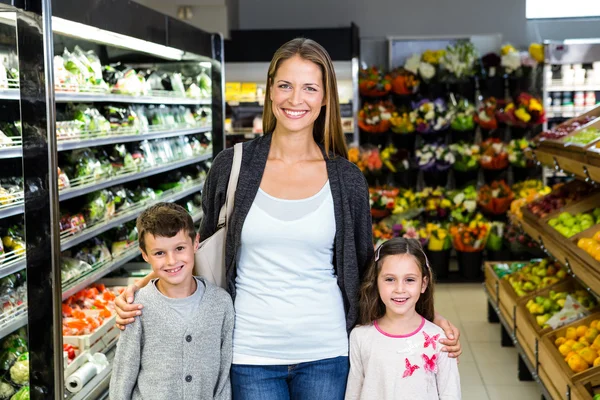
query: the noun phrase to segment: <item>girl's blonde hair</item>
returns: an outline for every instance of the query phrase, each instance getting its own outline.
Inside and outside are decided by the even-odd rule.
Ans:
[[[420,243],[417,239],[409,239],[398,237],[389,240],[381,245],[376,251],[369,265],[361,286],[360,295],[360,314],[359,323],[362,325],[367,325],[378,319],[382,318],[386,312],[386,307],[380,297],[378,287],[378,278],[385,258],[392,255],[407,255],[412,256],[422,272],[422,277],[427,280],[427,287],[424,293],[421,294],[416,305],[416,309],[417,313],[432,323],[435,315],[434,306],[434,290],[433,273]]]
[[[313,126],[313,137],[316,142],[323,145],[327,156],[331,151],[334,155],[347,158],[347,148],[345,136],[342,128],[336,78],[332,61],[326,50],[312,39],[296,38],[286,43],[276,51],[269,66],[263,113],[263,132],[270,133],[274,131],[277,122],[273,112],[270,93],[276,73],[282,62],[297,55],[318,65],[321,69],[325,91],[324,92],[325,104]]]

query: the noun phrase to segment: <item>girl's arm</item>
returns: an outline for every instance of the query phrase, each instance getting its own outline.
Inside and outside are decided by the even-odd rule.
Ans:
[[[436,379],[438,394],[440,400],[461,400],[461,395],[460,378],[457,360],[453,358],[450,358],[449,354],[444,352],[440,352],[436,355],[439,357],[438,362],[438,371],[436,375]]]
[[[128,329],[120,334],[115,357],[113,361],[113,366],[110,384],[110,400],[130,400],[135,386],[137,382],[141,360],[142,334],[142,324],[139,318],[136,322],[130,325]]]
[[[233,349],[232,342],[233,337],[234,315],[234,311],[231,299],[227,297],[228,302],[222,329],[221,338],[221,359],[218,382],[213,395],[215,400],[231,400],[231,394],[230,371],[233,357],[232,353]]]
[[[442,316],[436,312],[435,317],[433,323],[442,328],[447,338],[441,339],[440,342],[447,347],[442,348],[442,352],[448,352],[451,358],[458,358],[462,352],[461,345],[459,341],[460,331],[451,323]]]
[[[356,331],[352,331],[350,337],[350,353],[349,355],[350,367],[346,389],[345,400],[355,400],[360,399],[364,378],[364,373],[361,356],[359,341],[356,336]]]

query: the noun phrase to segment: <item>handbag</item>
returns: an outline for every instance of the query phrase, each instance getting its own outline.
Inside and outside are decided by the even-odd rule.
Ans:
[[[241,142],[234,146],[234,154],[231,171],[228,183],[225,203],[222,206],[219,214],[219,218],[216,232],[211,236],[201,242],[195,254],[194,275],[199,276],[221,288],[226,288],[226,268],[225,261],[226,239],[229,220],[231,217],[234,205],[234,201],[240,170],[243,150]]]

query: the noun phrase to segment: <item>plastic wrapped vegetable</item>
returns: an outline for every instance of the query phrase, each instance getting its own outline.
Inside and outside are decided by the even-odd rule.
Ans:
[[[13,252],[17,255],[21,255],[25,253],[25,243],[23,231],[19,227],[14,226],[9,228],[6,235],[2,237],[2,242],[7,251]]]
[[[24,385],[29,383],[29,353],[23,353],[17,360],[14,365],[10,369],[10,374],[12,382],[18,385]]]
[[[76,77],[77,81],[80,85],[85,85],[89,80],[92,76],[92,74],[88,68],[83,64],[81,59],[74,54],[70,53],[67,49],[65,49],[63,55],[65,69],[72,73]]]
[[[137,169],[137,165],[134,160],[133,156],[128,152],[126,146],[123,144],[118,144],[113,147],[113,150],[109,158],[112,165],[113,169],[117,170],[123,168],[128,169]]]
[[[91,224],[100,220],[110,218],[115,214],[115,207],[114,198],[111,192],[107,190],[93,193],[88,196],[88,203],[84,209],[84,215],[87,223]]]
[[[24,386],[14,395],[12,396],[10,400],[30,400],[30,387],[28,386]]]
[[[3,381],[1,382],[0,383],[0,400],[9,400],[15,393],[15,389],[9,384]]]
[[[17,360],[23,353],[27,352],[27,347],[25,342],[21,337],[11,335],[4,343],[4,348],[0,357],[0,368],[5,371],[8,371]]]
[[[61,259],[61,281],[64,283],[81,275],[92,270],[92,267],[88,264],[80,260],[65,257]]]

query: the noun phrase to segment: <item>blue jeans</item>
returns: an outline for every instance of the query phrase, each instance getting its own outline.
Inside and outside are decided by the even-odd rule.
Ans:
[[[344,400],[349,367],[349,359],[345,356],[292,365],[261,366],[232,364],[231,375],[231,380],[233,396],[233,400]]]

